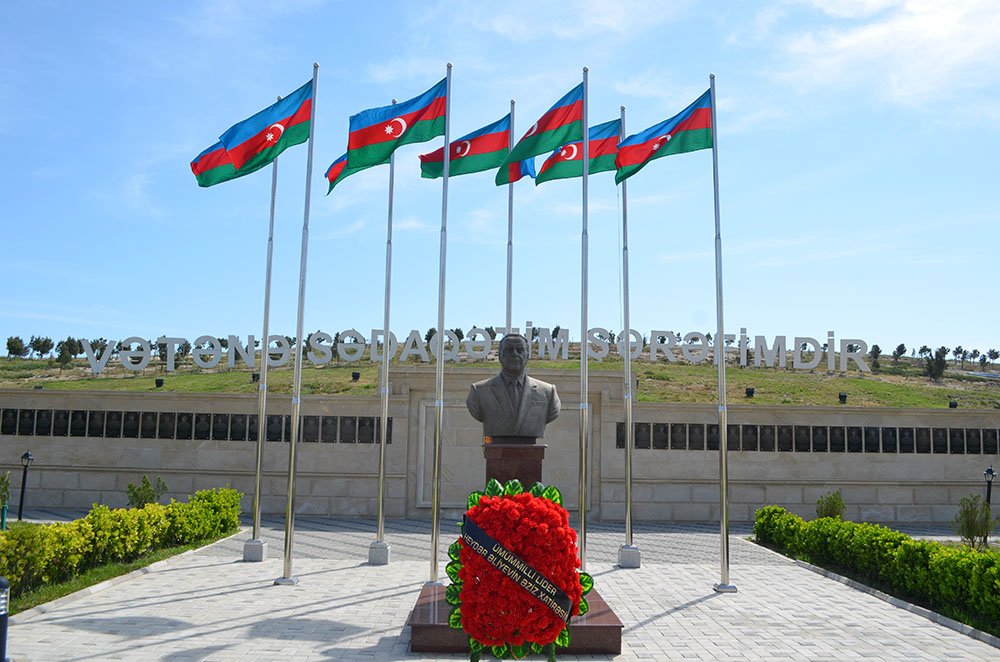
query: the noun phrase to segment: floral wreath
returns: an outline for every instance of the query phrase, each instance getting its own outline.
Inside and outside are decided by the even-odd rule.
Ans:
[[[446,599],[453,607],[449,616],[449,627],[464,630],[469,638],[470,662],[478,662],[485,650],[499,660],[509,656],[519,660],[531,652],[546,653],[550,662],[555,660],[556,646],[567,647],[571,641],[567,620],[487,560],[482,551],[474,550],[462,536],[450,546],[446,572],[452,583],[446,588]],[[527,565],[528,574],[540,577],[540,581],[560,590],[571,604],[569,616],[586,614],[589,607],[584,595],[593,588],[593,578],[578,570],[577,534],[569,525],[569,514],[562,506],[562,495],[556,487],[536,483],[527,492],[516,478],[504,484],[491,478],[484,491],[469,494],[466,516],[476,527]]]

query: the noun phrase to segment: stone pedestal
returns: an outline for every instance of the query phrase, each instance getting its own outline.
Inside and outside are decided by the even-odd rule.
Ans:
[[[438,584],[425,584],[407,622],[411,629],[410,652],[469,653],[468,638],[464,631],[450,628],[447,620],[451,609],[445,598],[445,586]],[[570,647],[557,649],[557,655],[576,654],[620,654],[623,624],[595,589],[586,596],[590,612],[582,616],[573,617],[569,622]]]
[[[545,451],[548,445],[542,444],[528,445],[524,444],[490,443],[483,445],[483,450],[486,461],[485,483],[494,478],[503,484],[512,479],[518,479],[526,490],[537,482],[542,482],[542,467]]]

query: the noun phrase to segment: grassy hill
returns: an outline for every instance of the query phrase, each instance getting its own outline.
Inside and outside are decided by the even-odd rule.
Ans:
[[[727,393],[729,402],[755,405],[836,406],[839,392],[848,393],[848,405],[866,407],[913,408],[946,408],[952,399],[963,409],[1000,409],[1000,372],[995,378],[978,376],[953,367],[938,383],[924,377],[921,362],[904,358],[895,363],[885,359],[879,373],[862,373],[855,370],[846,373],[808,372],[774,368],[727,367]],[[104,375],[93,377],[85,360],[79,359],[63,370],[51,359],[0,359],[0,389],[92,390],[97,391],[165,391],[215,393],[255,393],[257,388],[248,369],[196,370],[188,359],[174,372],[166,373],[156,358],[140,373],[127,372],[116,362]],[[716,403],[717,369],[710,364],[656,363],[640,360],[633,363],[633,372],[639,383],[638,401],[655,402]],[[378,365],[365,360],[354,363],[333,363],[319,367],[306,363],[303,368],[303,394],[377,395]],[[291,393],[293,369],[290,364],[269,370],[269,392]],[[578,360],[560,361],[531,360],[528,369],[555,369],[576,373],[579,369]],[[622,361],[615,355],[603,361],[589,363],[592,371],[622,372]],[[498,366],[495,360],[456,364],[454,368]],[[157,390],[154,379],[163,377],[165,386]],[[754,398],[747,398],[744,391],[751,386],[755,391]],[[352,380],[352,371],[361,373],[357,381]]]

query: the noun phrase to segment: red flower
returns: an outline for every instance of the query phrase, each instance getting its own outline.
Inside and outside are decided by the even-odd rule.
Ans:
[[[576,532],[569,526],[568,511],[546,498],[522,494],[481,498],[479,504],[467,510],[467,515],[484,531],[561,589],[571,599],[573,616],[578,613],[582,590],[577,570],[579,562],[576,544]],[[548,607],[490,564],[485,559],[462,542],[460,552],[461,569],[459,577],[462,582],[461,599],[462,625],[466,633],[483,645],[521,645],[528,641],[545,646],[554,641],[566,624]]]

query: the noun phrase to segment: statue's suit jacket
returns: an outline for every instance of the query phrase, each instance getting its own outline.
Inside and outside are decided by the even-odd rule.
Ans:
[[[555,386],[532,378],[526,375],[519,406],[513,411],[502,377],[498,375],[492,378],[471,384],[466,404],[471,415],[477,420],[483,423],[484,436],[507,436],[542,437],[547,423],[553,421],[559,415],[560,403]]]

